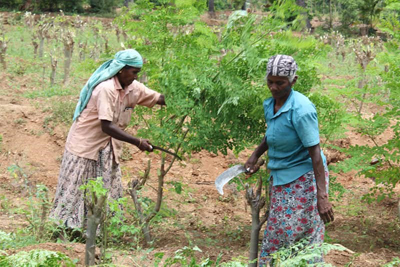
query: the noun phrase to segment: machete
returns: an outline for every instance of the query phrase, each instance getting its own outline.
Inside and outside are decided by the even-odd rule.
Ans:
[[[245,169],[244,165],[239,164],[232,167],[228,169],[218,176],[216,180],[215,179],[215,184],[216,188],[221,195],[223,195],[223,186],[226,184],[235,177],[242,173],[248,173],[249,169]],[[259,159],[255,166],[255,171],[256,171],[266,162],[262,159]]]

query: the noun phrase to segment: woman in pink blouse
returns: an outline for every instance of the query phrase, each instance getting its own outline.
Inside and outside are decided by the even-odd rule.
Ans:
[[[50,216],[68,229],[83,229],[86,222],[85,218],[87,212],[84,201],[84,192],[78,189],[90,179],[102,176],[105,188],[109,189],[109,196],[113,199],[121,198],[123,190],[121,182],[121,172],[119,164],[123,141],[136,146],[143,151],[152,151],[151,143],[147,140],[132,136],[124,131],[129,123],[134,107],[139,104],[150,108],[156,105],[165,105],[164,95],[150,89],[136,80],[143,65],[142,57],[136,50],[130,49],[118,52],[113,59],[106,62],[95,71],[81,91],[80,96],[74,116],[74,121],[69,132],[62,161],[54,203]]]

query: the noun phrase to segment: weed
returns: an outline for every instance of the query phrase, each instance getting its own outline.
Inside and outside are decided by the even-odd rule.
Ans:
[[[121,160],[124,161],[128,161],[133,159],[132,155],[129,148],[126,144],[124,144],[122,150]]]
[[[19,119],[14,120],[14,123],[18,125],[24,125],[26,122],[27,121],[22,118],[17,118]]]
[[[31,91],[24,93],[24,97],[31,99],[39,98],[42,97],[47,98],[57,96],[67,96],[71,95],[75,93],[70,87],[65,88],[60,86],[55,86],[47,87],[47,86],[42,90],[37,90]]]
[[[239,226],[236,227],[238,228],[226,231],[226,235],[233,241],[238,241],[242,239],[243,235],[243,227]]]
[[[208,258],[204,259],[201,259],[198,264],[194,253],[202,253],[202,250],[196,246],[190,247],[186,246],[176,251],[174,256],[166,259],[163,266],[168,267],[177,264],[181,266],[191,266],[195,267],[200,266],[217,266],[221,260],[222,255],[220,254],[217,258],[215,262]],[[154,255],[156,259],[154,266],[158,266],[164,256],[164,253],[160,252]]]
[[[392,261],[384,265],[384,267],[391,267],[400,266],[400,258],[394,258]]]
[[[0,266],[9,267],[13,266],[16,267],[36,266],[40,266],[57,267],[62,265],[69,267],[75,266],[75,263],[69,258],[66,255],[59,252],[56,252],[44,250],[32,250],[28,252],[22,251],[10,256],[7,256],[0,260]]]
[[[0,208],[6,211],[8,211],[9,210],[11,206],[11,202],[10,201],[7,197],[3,195],[4,196],[0,196]]]
[[[295,266],[300,267],[313,266],[313,261],[320,258],[324,253],[325,255],[331,250],[338,250],[343,251],[347,249],[340,245],[334,245],[326,243],[309,245],[309,240],[303,239],[298,242],[292,246],[288,248],[282,248],[272,255],[272,266],[286,267],[290,267]]]

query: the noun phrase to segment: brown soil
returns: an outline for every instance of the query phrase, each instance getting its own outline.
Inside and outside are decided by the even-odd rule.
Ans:
[[[155,252],[164,252],[169,256],[182,247],[196,245],[204,252],[195,254],[200,258],[208,257],[215,260],[219,253],[223,254],[222,259],[227,261],[240,256],[247,256],[251,221],[250,210],[247,206],[242,192],[237,191],[235,186],[227,185],[224,196],[219,195],[214,186],[215,178],[232,164],[245,162],[251,151],[246,149],[236,158],[231,151],[226,155],[216,155],[203,151],[195,154],[174,165],[167,177],[167,182],[174,181],[182,182],[184,186],[182,194],[176,194],[168,183],[165,188],[165,203],[168,208],[178,211],[176,215],[165,219],[162,223],[153,227],[152,232],[155,239],[152,250],[147,250],[142,243],[128,251],[119,250],[114,252],[113,263],[127,266],[152,266]],[[36,184],[45,184],[50,190],[51,196],[55,192],[59,167],[68,127],[58,125],[51,133],[44,129],[44,119],[48,114],[40,107],[47,104],[41,100],[28,100],[22,96],[23,91],[34,90],[28,77],[21,77],[18,81],[5,72],[0,72],[0,132],[2,139],[0,146],[0,230],[10,232],[29,225],[23,216],[9,211],[13,209],[26,206],[29,189]],[[400,223],[397,217],[397,202],[393,200],[386,200],[380,203],[368,204],[360,201],[360,197],[373,185],[373,181],[359,176],[354,172],[334,174],[348,191],[340,202],[335,202],[336,220],[327,227],[327,236],[335,243],[339,243],[350,249],[342,252],[331,251],[325,261],[336,266],[344,266],[350,262],[355,266],[378,266],[400,256]],[[147,155],[132,147],[128,147],[133,159],[122,162],[124,185],[140,171],[144,170],[148,159],[152,159],[153,165],[151,177],[145,195],[155,198],[156,172],[160,157],[154,153]],[[45,243],[23,248],[27,250],[39,248],[63,252],[83,265],[84,253],[84,245],[75,243]],[[367,144],[369,140],[355,132],[350,132],[347,138],[336,141],[338,146],[345,146],[357,144]],[[347,159],[344,155],[334,150],[326,150],[330,164]],[[7,168],[18,165],[24,172],[14,177]],[[379,138],[379,142],[384,142],[390,135],[389,131]],[[18,83],[20,90],[13,87],[13,83]]]

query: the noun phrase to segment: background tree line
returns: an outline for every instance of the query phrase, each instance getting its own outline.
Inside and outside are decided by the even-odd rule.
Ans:
[[[315,18],[322,22],[324,30],[338,30],[344,33],[350,33],[350,28],[354,25],[362,25],[361,35],[374,34],[379,16],[390,17],[391,22],[396,23],[400,21],[400,0],[202,0],[206,2],[211,16],[214,17],[216,11],[223,10],[245,10],[271,12],[289,22],[301,21],[300,25],[302,29],[311,28],[310,21]],[[139,2],[136,0],[0,0],[0,9],[41,12],[57,12],[62,9],[64,12],[81,13],[85,12],[100,13],[113,13],[118,7],[129,6],[130,3]],[[177,1],[153,0],[151,2],[156,5],[173,4]],[[278,9],[285,12],[277,13]]]
[[[66,12],[82,13],[87,10],[88,11],[96,13],[111,13],[117,8],[127,4],[133,0],[2,0],[0,3],[0,8],[24,11],[58,12],[60,9]]]

